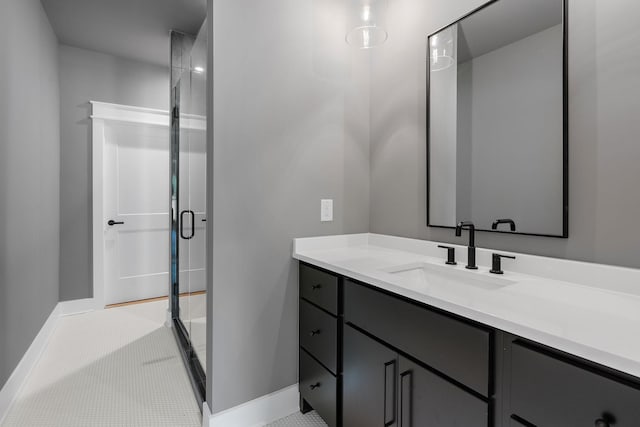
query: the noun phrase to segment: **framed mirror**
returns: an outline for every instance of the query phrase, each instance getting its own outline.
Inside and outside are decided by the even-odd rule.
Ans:
[[[427,113],[427,226],[453,228],[459,221],[473,221],[478,230],[543,236],[568,237],[568,143],[567,120],[567,47],[566,0],[494,0],[447,26],[428,36]]]

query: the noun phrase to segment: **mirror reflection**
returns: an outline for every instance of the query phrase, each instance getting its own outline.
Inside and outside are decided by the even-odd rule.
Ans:
[[[479,229],[515,233],[558,236],[567,236],[566,200],[566,154],[565,115],[564,0],[498,0],[429,36],[428,111],[428,226],[454,227],[460,221],[473,221]]]

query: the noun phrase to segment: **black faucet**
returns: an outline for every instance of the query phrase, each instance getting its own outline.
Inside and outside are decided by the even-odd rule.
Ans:
[[[463,229],[469,230],[468,260],[465,268],[474,270],[478,268],[476,265],[476,259],[475,236],[475,225],[470,221],[463,221],[458,223],[455,230],[455,235],[459,237],[462,233]]]
[[[516,227],[515,223],[512,219],[506,218],[504,219],[499,219],[495,220],[492,224],[492,230],[497,230],[498,226],[501,224],[509,224],[510,226],[510,231],[516,231]]]
[[[490,273],[497,274],[504,274],[504,273],[501,268],[501,258],[517,259],[515,258],[517,257],[513,256],[505,255],[496,253],[492,253],[492,267],[490,271]]]

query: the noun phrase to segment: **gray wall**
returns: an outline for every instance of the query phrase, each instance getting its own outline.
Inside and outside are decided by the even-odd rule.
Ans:
[[[208,402],[213,411],[217,412],[293,384],[297,383],[297,264],[291,257],[293,237],[369,231],[369,58],[367,52],[349,48],[344,41],[346,27],[343,0],[215,0],[209,30],[213,29],[214,78],[213,141],[213,212],[212,274],[213,288],[210,294],[212,370],[208,376]],[[320,223],[320,198],[334,198],[334,223]]]
[[[476,225],[487,230],[497,218],[510,218],[516,221],[518,231],[531,233],[563,235],[563,179],[562,26],[554,26],[470,60],[462,67],[470,67],[472,72],[460,73],[458,82],[468,90],[458,90],[458,105],[469,103],[471,108],[458,117],[458,127],[470,128],[460,132],[458,143],[471,147],[471,176],[466,185],[470,187],[470,216],[458,215],[457,220],[473,220]],[[443,225],[455,225],[455,222],[439,223]],[[462,139],[465,134],[469,140]]]
[[[60,116],[61,138],[60,212],[61,218],[60,300],[67,300],[92,297],[91,183],[91,151],[90,100],[169,110],[169,68],[120,58],[84,49],[61,45],[59,49],[60,77]]]
[[[640,86],[637,79],[640,74],[640,4],[625,1],[569,0],[569,126],[570,140],[569,239],[544,238],[479,233],[477,246],[636,267],[640,267],[638,252],[640,229],[632,226],[640,216],[640,166],[640,145],[637,140],[640,130]],[[373,52],[371,77],[371,202],[370,219],[372,232],[445,241],[464,241],[454,237],[452,230],[426,228],[425,111],[425,41],[427,35],[482,4],[483,0],[463,0],[454,2],[443,0],[395,0],[390,4],[388,20],[389,38],[385,46]]]
[[[57,39],[38,0],[1,0],[0,6],[0,117],[0,389],[27,349],[58,301],[59,217],[59,153],[60,147]]]

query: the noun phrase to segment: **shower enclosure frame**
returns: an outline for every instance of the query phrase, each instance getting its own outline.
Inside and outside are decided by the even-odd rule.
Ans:
[[[176,31],[171,31],[171,67],[170,90],[170,130],[171,134],[170,141],[171,146],[170,159],[170,204],[171,208],[170,241],[170,289],[169,294],[172,329],[176,338],[181,355],[187,369],[192,386],[201,410],[206,398],[206,373],[202,366],[206,361],[200,361],[192,344],[190,335],[180,316],[180,287],[179,280],[180,272],[179,261],[181,232],[180,228],[182,219],[179,211],[180,189],[179,181],[180,173],[180,83],[182,76],[174,76],[174,70],[179,69],[184,70],[183,58],[185,54],[185,39],[195,40],[195,37]]]

